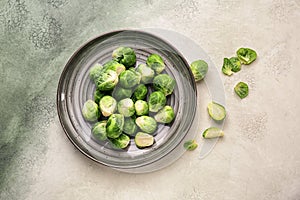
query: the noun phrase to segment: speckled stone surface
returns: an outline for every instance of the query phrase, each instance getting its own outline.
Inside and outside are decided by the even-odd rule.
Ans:
[[[69,0],[43,0],[39,1],[19,0],[0,0],[0,184],[0,199],[7,200],[23,199],[34,200],[39,199],[48,200],[91,199],[112,200],[158,199],[167,200],[232,200],[239,199],[250,200],[254,199],[271,200],[300,200],[300,138],[299,129],[300,95],[299,91],[300,61],[300,2],[296,0],[287,1],[283,0],[250,1],[226,0],[201,1],[185,0],[147,0],[143,1],[115,0],[89,1]],[[258,58],[253,64],[243,67],[242,71],[228,78],[219,72],[224,84],[228,114],[224,129],[225,136],[205,159],[198,159],[200,148],[192,152],[187,152],[176,162],[167,168],[153,173],[136,175],[118,172],[90,161],[74,148],[63,132],[58,120],[55,103],[58,80],[65,63],[74,51],[87,40],[102,33],[117,29],[142,28],[163,28],[181,33],[195,41],[205,50],[217,67],[221,68],[223,57],[232,56],[239,47],[244,46],[257,50]],[[203,104],[199,105],[203,111],[199,134],[196,140],[202,145],[201,132],[210,124],[205,108],[210,97],[204,82],[198,84]],[[233,93],[233,87],[239,80],[249,83],[250,91],[248,98],[241,100]]]

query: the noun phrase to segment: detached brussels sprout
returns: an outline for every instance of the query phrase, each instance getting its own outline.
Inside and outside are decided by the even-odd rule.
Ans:
[[[215,102],[210,102],[207,107],[209,115],[213,118],[211,119],[213,119],[217,121],[219,121],[223,120],[226,116],[226,111],[224,107],[224,106],[221,105]]]
[[[107,139],[106,130],[106,125],[107,121],[101,121],[99,122],[98,122],[93,126],[92,131],[93,136],[97,139],[103,141]]]
[[[184,148],[189,151],[191,151],[195,150],[198,146],[198,145],[195,140],[189,140],[184,143]]]
[[[206,75],[208,70],[208,64],[203,60],[197,60],[193,62],[192,62],[190,66],[192,72],[194,76],[195,81],[199,81],[203,79]]]
[[[95,83],[99,77],[100,76],[102,72],[103,66],[98,63],[97,63],[90,69],[89,74],[90,77]]]
[[[127,70],[126,69],[124,65],[117,62],[113,60],[111,60],[104,64],[104,70],[111,70],[115,71],[118,75],[123,71]]]
[[[155,73],[151,68],[144,64],[139,64],[136,70],[137,72],[141,74],[141,82],[145,84],[151,83],[155,75]]]
[[[174,79],[168,75],[166,74],[158,74],[153,80],[153,88],[157,91],[161,91],[165,96],[170,95],[173,91],[176,83]]]
[[[239,48],[237,52],[237,56],[240,60],[242,64],[246,64],[247,65],[251,63],[256,60],[257,56],[257,53],[253,50],[249,48]]]
[[[149,67],[153,69],[156,73],[156,74],[160,74],[165,68],[165,65],[163,60],[160,55],[155,54],[151,54],[147,59],[147,61],[146,62]]]
[[[158,112],[154,117],[157,122],[162,123],[168,123],[172,122],[175,116],[173,109],[171,106],[166,106]]]
[[[111,90],[117,85],[118,81],[118,76],[116,72],[112,70],[104,70],[99,77],[96,82],[97,88],[98,89],[101,91],[109,91]]]
[[[148,147],[153,145],[154,141],[154,137],[151,135],[146,133],[140,132],[139,131],[136,135],[134,140],[137,147],[139,148],[143,148]]]
[[[216,127],[211,127],[207,129],[203,132],[202,136],[207,139],[213,138],[220,137],[224,136],[224,132],[220,129]]]
[[[106,96],[102,97],[99,103],[100,107],[100,109],[102,113],[103,116],[107,117],[113,114],[116,110],[117,106],[117,102],[113,97],[109,96]]]
[[[243,82],[239,82],[235,87],[234,90],[237,95],[242,99],[246,97],[247,96],[249,91],[248,86],[247,84]]]
[[[130,98],[132,94],[132,90],[131,89],[127,89],[120,87],[117,86],[113,91],[112,96],[117,100],[125,99],[126,98]]]
[[[232,64],[232,69],[230,69],[234,72],[237,72],[241,70],[241,64],[240,60],[236,57],[232,57],[229,59]]]
[[[94,99],[95,103],[99,104],[100,100],[104,95],[105,97],[105,94],[100,91],[96,89],[93,96],[94,96]]]
[[[135,90],[133,94],[133,99],[136,100],[142,100],[146,98],[148,91],[147,87],[143,84],[139,84],[135,89]]]
[[[149,99],[148,106],[149,104],[149,111],[152,112],[157,112],[162,108],[165,106],[166,102],[166,97],[163,93],[159,91],[154,91],[156,92],[151,93]]]
[[[110,139],[110,141],[113,147],[118,149],[122,149],[126,148],[129,144],[130,143],[130,139],[129,136],[128,136],[125,134],[121,134],[118,138],[112,139]]]
[[[133,49],[132,49],[128,47],[120,47],[113,51],[112,55],[113,59],[126,66],[127,67],[129,67],[135,64],[136,60],[136,55]]]
[[[233,72],[232,70],[234,67],[233,65],[228,58],[224,58],[222,69],[223,74],[230,76],[234,73]]]
[[[120,86],[124,88],[132,88],[140,83],[141,75],[137,72],[136,72],[133,70],[125,70],[127,71],[123,71],[120,75]]]
[[[135,107],[136,115],[141,116],[143,115],[147,115],[149,113],[149,109],[148,104],[146,101],[141,100],[137,100],[135,103]]]
[[[137,132],[138,128],[136,124],[135,125],[135,120],[131,117],[126,117],[124,121],[124,123],[123,132],[127,134],[132,136]]]
[[[87,100],[84,104],[82,110],[83,118],[84,116],[85,120],[92,122],[96,121],[100,116],[100,114],[98,106],[95,102],[91,100]]]
[[[154,133],[157,127],[157,123],[154,118],[147,116],[140,116],[142,117],[138,117],[135,122],[136,122],[137,126],[144,132],[149,133],[149,134]]]
[[[109,118],[107,122],[106,127],[107,137],[112,138],[118,138],[121,134],[123,130],[124,124],[124,116],[121,114],[112,114]]]
[[[134,115],[135,111],[134,105],[133,101],[129,98],[124,98],[126,99],[123,99],[119,101],[117,106],[118,110],[119,113],[124,115],[125,117],[129,117],[133,115]]]

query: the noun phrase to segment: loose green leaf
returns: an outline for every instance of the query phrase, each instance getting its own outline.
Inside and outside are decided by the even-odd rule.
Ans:
[[[195,140],[189,140],[184,143],[184,148],[189,151],[191,151],[195,150],[198,146],[198,145]]]
[[[243,82],[239,82],[234,88],[235,93],[242,99],[246,97],[247,96],[249,91],[248,86],[247,84]]]

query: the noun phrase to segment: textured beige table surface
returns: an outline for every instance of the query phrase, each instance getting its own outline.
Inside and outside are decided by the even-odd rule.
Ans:
[[[300,0],[272,0],[261,1],[257,0],[243,1],[232,0],[178,1],[167,0],[125,1],[76,1],[66,0],[24,1],[2,0],[0,4],[0,29],[1,123],[1,161],[1,182],[0,199],[55,200],[97,200],[226,200],[296,200],[300,199],[300,119],[299,115],[300,111]],[[205,108],[210,99],[209,93],[204,81],[198,84],[201,94],[199,134],[196,138],[200,145],[195,151],[186,153],[176,162],[170,166],[154,173],[134,175],[118,172],[90,161],[74,148],[65,135],[59,123],[55,106],[56,89],[59,77],[65,63],[72,53],[85,41],[95,36],[108,31],[125,28],[147,28],[145,27],[164,28],[181,33],[198,43],[207,53],[218,68],[220,76],[224,84],[228,114],[224,128],[225,136],[205,159],[198,159],[203,140],[200,134],[210,123]],[[232,56],[238,48],[243,46],[257,50],[258,58],[252,65],[243,67],[242,71],[230,77],[222,75],[220,71],[224,57]],[[250,91],[248,98],[241,100],[233,93],[233,87],[239,80],[249,83]],[[15,100],[18,104],[17,108],[9,104]],[[16,109],[17,113],[9,114]]]

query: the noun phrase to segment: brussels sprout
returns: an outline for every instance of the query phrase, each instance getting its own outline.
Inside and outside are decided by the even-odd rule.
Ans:
[[[124,123],[123,132],[127,134],[132,136],[137,132],[138,128],[136,124],[135,123],[135,119],[132,118],[134,117],[127,117],[124,119]]]
[[[171,106],[166,106],[158,112],[154,117],[157,122],[162,123],[168,123],[172,122],[175,116],[173,109]]]
[[[136,100],[142,100],[146,98],[148,91],[147,87],[143,84],[139,84],[135,89],[135,90],[133,94],[133,99]]]
[[[137,118],[135,122],[136,122],[137,126],[144,132],[149,133],[149,134],[154,133],[157,127],[157,123],[154,118],[147,116],[141,116]]]
[[[211,119],[213,119],[217,121],[219,121],[223,120],[226,116],[226,111],[224,107],[224,106],[221,105],[215,102],[210,102],[207,107],[209,115],[213,118]]]
[[[140,83],[141,75],[137,72],[136,72],[133,70],[127,70],[123,71],[120,75],[120,86],[124,88],[132,88]]]
[[[151,68],[144,64],[139,64],[136,70],[137,72],[141,74],[141,82],[145,84],[151,83],[155,75],[155,73]]]
[[[136,115],[140,116],[143,115],[147,115],[149,113],[149,109],[148,104],[146,101],[141,100],[137,100],[134,105],[135,107]]]
[[[211,127],[207,129],[203,132],[202,136],[207,139],[213,138],[220,137],[224,136],[224,132],[220,129],[216,127]]]
[[[95,103],[99,104],[100,100],[104,95],[105,97],[105,94],[100,91],[96,89],[93,96],[94,96],[94,99]]]
[[[125,99],[126,98],[130,98],[132,94],[132,90],[131,89],[127,89],[120,87],[117,86],[113,91],[112,96],[117,100]]]
[[[226,75],[231,76],[233,73],[232,69],[235,67],[233,65],[228,58],[224,58],[222,69],[222,72]]]
[[[84,104],[82,110],[83,118],[84,116],[85,120],[92,122],[96,121],[100,116],[100,114],[98,106],[93,100],[87,100]]]
[[[163,93],[159,91],[154,91],[156,92],[151,93],[149,97],[149,103],[148,101],[149,111],[152,112],[157,112],[162,108],[165,106],[166,102],[166,97]]]
[[[107,139],[106,132],[106,125],[107,121],[102,121],[98,122],[94,125],[92,129],[92,133],[96,139],[97,139],[102,141]]]
[[[100,109],[102,113],[103,116],[107,117],[113,114],[116,110],[117,106],[117,102],[113,97],[109,96],[106,96],[102,97],[99,103],[100,107]]]
[[[107,62],[106,62],[103,67],[104,67],[103,70],[111,70],[115,71],[118,75],[123,71],[127,70],[126,69],[124,65],[117,62],[117,61],[112,60]]]
[[[249,48],[241,48],[237,50],[237,56],[240,60],[242,64],[246,64],[247,65],[251,63],[256,60],[257,56],[257,53],[253,50]]]
[[[117,138],[121,135],[124,125],[124,116],[121,114],[112,114],[109,118],[107,122],[106,127],[107,137],[112,138]]]
[[[195,140],[189,140],[185,142],[184,145],[183,145],[186,150],[191,151],[195,150],[198,146],[198,145]]]
[[[146,62],[149,67],[153,69],[156,73],[156,74],[160,74],[165,68],[165,65],[163,60],[160,55],[155,54],[151,54],[147,59],[147,61]]]
[[[241,70],[241,64],[240,60],[236,57],[232,57],[229,59],[232,64],[232,69],[230,69],[234,72],[237,72]]]
[[[126,99],[123,99],[119,101],[117,106],[118,110],[119,113],[124,115],[125,117],[129,117],[133,115],[134,115],[135,111],[134,105],[133,101],[129,98],[124,98]]]
[[[246,97],[247,96],[249,91],[248,86],[247,84],[243,82],[239,82],[234,88],[235,93],[242,99]]]
[[[98,89],[101,91],[107,91],[111,90],[117,85],[118,81],[118,76],[116,72],[112,70],[106,70],[102,72],[96,82],[97,88]]]
[[[136,55],[133,49],[132,49],[128,47],[120,47],[116,49],[115,49],[112,54],[112,58],[122,64],[126,66],[127,67],[129,67],[135,64],[136,60]]]
[[[129,136],[128,136],[125,134],[120,134],[120,136],[116,138],[111,138],[110,141],[113,147],[118,149],[122,149],[126,148],[129,144],[130,143],[130,139]]]
[[[103,66],[98,63],[97,63],[90,69],[89,74],[89,75],[92,81],[93,80],[95,83],[99,77],[100,76],[102,72]]]
[[[166,74],[158,74],[153,80],[153,88],[157,91],[161,91],[165,96],[169,95],[173,92],[175,85],[176,84],[174,79],[168,75]]]
[[[154,141],[154,137],[151,135],[146,133],[140,132],[139,131],[136,135],[134,140],[137,147],[139,148],[143,148],[148,147],[153,145]]]
[[[196,82],[201,80],[206,76],[208,69],[208,64],[203,60],[197,60],[193,62],[192,62],[190,66],[192,72],[195,80]]]

